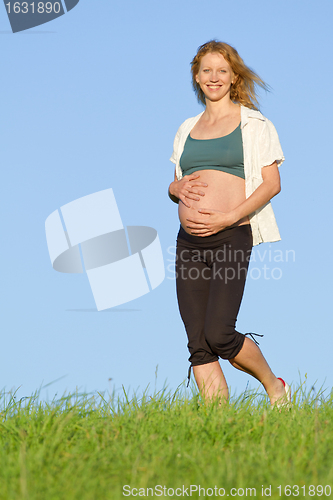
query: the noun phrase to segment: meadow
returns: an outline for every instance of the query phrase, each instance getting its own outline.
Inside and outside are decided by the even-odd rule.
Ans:
[[[205,404],[194,390],[190,391],[181,387],[173,394],[166,389],[149,395],[149,388],[139,396],[104,394],[68,394],[50,402],[40,401],[38,393],[18,401],[14,393],[1,392],[0,399],[0,500],[114,500],[137,497],[144,498],[208,498],[235,497],[277,498],[296,497],[304,498],[333,497],[333,392],[306,390],[301,383],[293,392],[293,406],[291,410],[271,410],[264,395],[253,391],[247,391],[221,408],[217,403]]]

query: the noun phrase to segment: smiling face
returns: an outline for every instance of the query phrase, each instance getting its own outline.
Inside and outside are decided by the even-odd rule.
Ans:
[[[228,63],[220,53],[214,52],[208,53],[202,57],[198,74],[196,76],[196,80],[205,95],[206,99],[213,101],[217,101],[223,98],[230,99],[230,91],[231,85],[235,80],[236,77]]]

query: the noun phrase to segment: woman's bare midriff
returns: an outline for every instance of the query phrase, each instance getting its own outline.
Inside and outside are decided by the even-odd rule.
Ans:
[[[181,225],[187,233],[191,234],[192,229],[187,227],[188,223],[187,218],[195,216],[195,218],[205,220],[210,215],[198,213],[198,209],[201,208],[217,210],[223,212],[229,212],[246,200],[245,191],[245,181],[239,177],[222,171],[214,170],[201,170],[194,173],[200,175],[195,181],[207,183],[208,187],[198,187],[199,190],[205,193],[204,197],[199,195],[201,200],[197,201],[188,199],[190,208],[186,207],[180,200],[178,213]],[[232,225],[236,226],[250,223],[248,217],[244,217]]]

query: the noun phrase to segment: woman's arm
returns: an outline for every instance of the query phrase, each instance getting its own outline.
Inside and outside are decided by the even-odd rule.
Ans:
[[[201,190],[195,188],[202,187],[206,187],[209,185],[207,183],[196,181],[201,176],[198,174],[193,174],[183,177],[179,182],[175,173],[174,181],[170,184],[169,189],[169,196],[174,202],[178,203],[179,199],[183,202],[186,207],[191,208],[187,199],[191,199],[196,201],[200,201],[200,196],[204,196],[206,194]]]
[[[241,204],[229,213],[233,224],[244,217],[247,216],[267,203],[276,195],[281,191],[281,187],[279,170],[276,161],[272,165],[263,167],[261,172],[262,172],[263,183]]]
[[[178,198],[174,195],[171,193],[170,189],[172,188],[173,182],[176,182],[177,180],[176,172],[175,171],[174,181],[169,185],[168,192],[169,197],[173,202],[178,204],[179,202],[179,198]]]
[[[214,234],[223,229],[234,224],[244,217],[249,215],[264,205],[280,192],[281,188],[279,171],[276,161],[272,165],[263,167],[262,172],[263,182],[246,200],[229,212],[224,213],[216,210],[206,209],[199,209],[198,213],[210,215],[204,220],[196,218],[186,219],[190,223],[186,226],[192,229],[191,233],[200,236],[207,236]]]

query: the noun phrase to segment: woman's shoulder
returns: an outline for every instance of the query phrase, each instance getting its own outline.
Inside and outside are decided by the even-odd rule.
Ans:
[[[241,114],[242,128],[248,123],[252,124],[251,125],[250,129],[262,132],[268,131],[275,130],[274,124],[258,110],[249,108],[242,106],[241,109]]]
[[[252,119],[255,119],[261,121],[266,121],[267,119],[259,110],[252,108],[246,107],[242,105],[241,106],[241,116],[243,121],[248,121]]]
[[[202,112],[197,115],[186,119],[180,126],[178,130],[179,134],[180,133],[187,130],[190,126],[192,128],[197,121],[199,120],[203,113],[204,112]]]

